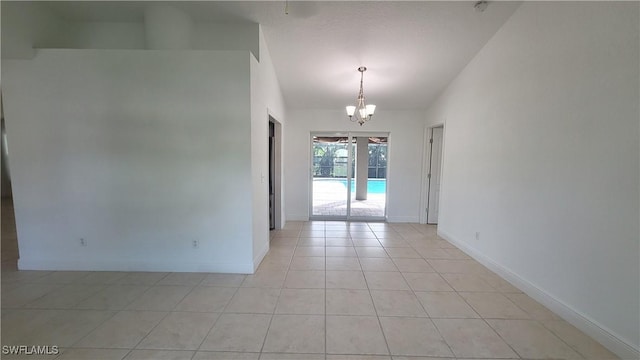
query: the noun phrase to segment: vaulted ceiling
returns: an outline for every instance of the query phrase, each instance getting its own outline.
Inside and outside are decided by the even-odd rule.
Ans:
[[[171,2],[186,12],[196,21],[209,22],[252,22],[261,24],[288,108],[341,108],[355,101],[359,84],[358,66],[364,65],[368,68],[364,80],[364,89],[368,102],[375,103],[381,109],[425,109],[487,42],[519,6],[519,2],[491,2],[484,12],[475,11],[474,2],[390,1],[260,1],[256,2],[236,1],[220,2],[216,1],[186,2]],[[50,2],[49,6],[67,19],[78,21],[140,21],[147,2]]]

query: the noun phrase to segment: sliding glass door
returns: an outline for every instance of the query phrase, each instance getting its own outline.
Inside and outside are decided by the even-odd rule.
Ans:
[[[312,137],[312,201],[311,214],[313,217],[334,218],[345,218],[348,213],[348,209],[349,188],[348,184],[350,175],[352,170],[349,166],[352,158],[352,152],[350,148],[350,138],[347,136],[323,136],[319,135]]]
[[[311,204],[310,209],[311,219],[320,220],[359,220],[366,221],[386,219],[386,190],[388,142],[388,133],[352,133],[312,133],[311,140],[312,167],[311,172]]]

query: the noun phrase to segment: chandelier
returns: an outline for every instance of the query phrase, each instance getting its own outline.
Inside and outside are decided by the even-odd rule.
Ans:
[[[367,68],[362,66],[357,69],[361,74],[360,87],[358,96],[356,102],[356,106],[351,105],[346,107],[346,111],[349,118],[351,122],[357,122],[361,126],[373,116],[376,106],[372,104],[366,105],[365,102],[365,98],[363,92],[363,75]]]

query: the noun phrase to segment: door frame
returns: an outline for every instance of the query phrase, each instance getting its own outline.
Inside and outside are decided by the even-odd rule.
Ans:
[[[284,226],[282,209],[283,199],[282,177],[283,173],[282,164],[282,124],[270,114],[267,121],[274,124],[274,192],[274,213],[275,229],[282,229]]]
[[[366,221],[370,222],[381,221],[386,221],[389,198],[389,185],[390,163],[389,159],[390,145],[390,132],[378,131],[369,132],[361,131],[311,131],[309,138],[309,146],[310,152],[309,161],[309,220],[330,221]],[[315,136],[338,137],[346,137],[349,139],[354,139],[357,137],[387,137],[387,167],[385,179],[386,180],[385,195],[385,204],[383,216],[379,217],[355,217],[350,215],[351,205],[351,181],[355,181],[353,177],[351,165],[354,157],[352,147],[348,147],[347,172],[347,207],[345,216],[326,216],[313,214],[313,139]]]
[[[431,159],[431,145],[430,140],[432,136],[434,127],[435,128],[443,127],[443,134],[441,154],[440,177],[441,177],[440,184],[440,192],[442,195],[443,182],[442,175],[444,168],[445,141],[446,137],[446,130],[445,121],[443,118],[443,121],[430,126],[426,126],[424,130],[424,140],[422,175],[422,180],[420,206],[420,214],[419,218],[420,224],[428,224],[427,220],[429,200],[429,187],[430,185],[428,175],[430,171]]]

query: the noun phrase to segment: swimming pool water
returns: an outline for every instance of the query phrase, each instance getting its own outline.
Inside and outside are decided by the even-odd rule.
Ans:
[[[373,194],[386,194],[386,179],[368,179],[367,184],[367,192]],[[341,183],[346,189],[347,183],[347,179],[332,179],[330,180],[322,180],[325,181],[333,181]],[[351,182],[351,193],[355,192],[355,178]]]

